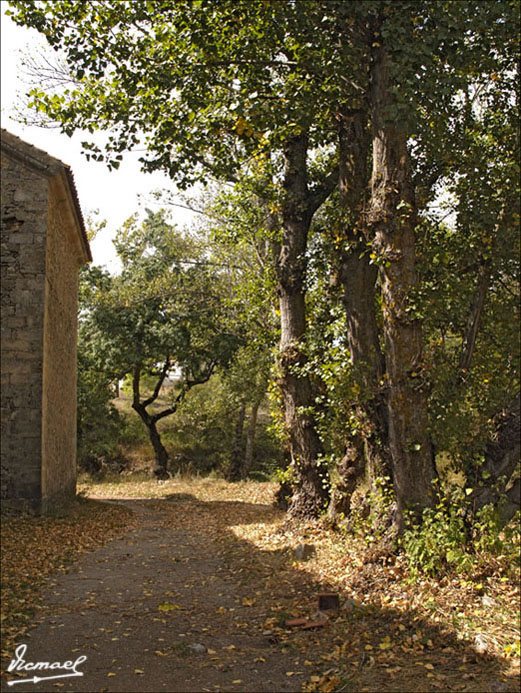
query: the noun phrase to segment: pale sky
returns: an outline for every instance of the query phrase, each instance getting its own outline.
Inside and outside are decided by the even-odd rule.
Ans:
[[[7,1],[1,0],[1,80],[1,126],[15,135],[66,163],[72,168],[84,217],[97,208],[100,212],[99,218],[108,220],[107,226],[91,244],[94,264],[104,265],[113,270],[118,268],[111,239],[120,224],[138,209],[138,193],[145,194],[156,189],[174,190],[172,183],[166,176],[158,172],[145,174],[141,173],[137,153],[126,154],[118,170],[110,172],[103,163],[86,160],[82,154],[80,142],[87,137],[79,132],[71,138],[55,129],[46,129],[35,126],[24,126],[11,118],[17,92],[25,93],[25,86],[21,72],[20,59],[23,54],[45,44],[38,31],[17,26],[4,14],[7,7]],[[191,222],[192,216],[189,212],[175,208],[173,220],[180,225]],[[93,135],[87,134],[89,139],[93,139]],[[153,209],[153,204],[146,204]]]

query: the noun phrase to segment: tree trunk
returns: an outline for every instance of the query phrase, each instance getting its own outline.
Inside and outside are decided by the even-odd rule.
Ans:
[[[342,114],[339,124],[339,150],[340,204],[345,221],[344,246],[340,255],[339,280],[342,286],[342,303],[345,311],[347,335],[353,372],[360,390],[360,397],[354,412],[357,423],[357,431],[350,434],[346,447],[346,453],[338,468],[340,480],[332,499],[331,515],[349,513],[351,496],[362,477],[366,475],[371,485],[377,477],[389,474],[389,464],[387,446],[387,418],[381,383],[384,371],[384,361],[380,347],[375,308],[375,288],[378,268],[370,263],[365,244],[363,217],[368,180],[367,163],[369,140],[366,113],[359,111]]]
[[[406,508],[419,513],[433,502],[432,481],[435,477],[433,453],[427,426],[427,397],[421,386],[422,344],[421,323],[409,313],[408,296],[417,283],[415,264],[415,241],[414,232],[416,221],[414,193],[410,176],[406,132],[398,130],[393,123],[389,123],[389,107],[393,103],[389,73],[388,56],[381,37],[377,35],[373,49],[373,62],[371,72],[371,102],[373,137],[373,164],[369,221],[373,234],[374,250],[379,259],[385,342],[385,351],[388,386],[389,446],[391,451],[393,479],[396,492],[399,530],[403,524],[403,513]]]
[[[149,415],[144,406],[140,404],[133,403],[133,407],[140,417],[145,425],[154,451],[156,465],[154,471],[154,475],[159,479],[163,479],[168,478],[167,466],[168,464],[168,454],[161,440],[154,418]]]
[[[157,430],[156,423],[152,420],[147,426],[150,439],[155,452],[156,464],[154,471],[155,476],[159,479],[163,479],[168,478],[167,466],[168,462],[168,454],[164,446],[161,441],[159,432]]]
[[[157,429],[157,422],[175,413],[179,404],[184,398],[190,389],[195,386],[207,382],[213,373],[216,365],[216,361],[211,362],[204,373],[196,380],[186,380],[182,383],[180,392],[175,398],[172,405],[153,415],[148,413],[147,407],[153,404],[157,399],[166,376],[171,366],[170,358],[167,354],[162,370],[156,383],[152,395],[141,401],[140,383],[142,368],[142,363],[134,364],[132,385],[133,389],[133,397],[132,406],[141,418],[145,425],[155,453],[156,465],[154,472],[155,476],[160,479],[168,478],[167,466],[168,462],[168,454],[161,441],[160,435]]]
[[[483,261],[479,269],[477,286],[469,313],[462,344],[462,348],[459,363],[459,367],[462,372],[468,372],[474,351],[478,330],[480,323],[490,282],[491,272],[491,261]]]
[[[168,462],[168,454],[161,441],[160,436],[156,424],[157,418],[150,415],[146,409],[146,403],[141,403],[140,393],[141,364],[135,364],[133,374],[133,398],[132,407],[138,414],[147,428],[147,432],[154,450],[156,465],[154,471],[154,475],[159,479],[163,479],[168,478],[167,466]],[[150,397],[147,401],[151,401]]]
[[[280,376],[279,382],[284,406],[285,422],[291,449],[291,466],[294,477],[294,492],[290,502],[289,514],[294,517],[316,517],[326,505],[329,495],[327,469],[319,463],[324,450],[317,432],[313,412],[314,400],[312,384],[309,376],[301,371],[307,362],[305,338],[306,334],[305,293],[304,283],[306,267],[306,253],[308,233],[313,211],[310,207],[307,180],[307,136],[302,134],[286,141],[284,148],[285,167],[284,182],[284,198],[282,208],[283,230],[279,256],[276,263],[281,329],[279,362]]]
[[[503,204],[498,216],[498,221],[494,228],[493,241],[490,250],[490,257],[481,257],[478,273],[476,288],[470,309],[463,337],[462,346],[459,362],[459,368],[463,376],[469,369],[475,348],[476,340],[481,322],[487,295],[490,287],[492,272],[492,260],[493,254],[498,243],[498,238],[502,231],[504,221],[505,207]]]
[[[520,482],[519,478],[512,482],[512,476],[518,465],[521,453],[521,397],[519,391],[507,410],[496,416],[494,433],[486,447],[484,465],[477,470],[480,477],[475,483],[469,480],[475,488],[469,498],[474,514],[486,504],[492,504],[497,507],[501,521],[505,523],[512,518],[516,511],[520,509]]]
[[[246,478],[251,470],[253,460],[255,437],[258,412],[261,400],[259,399],[252,404],[252,408],[250,414],[249,423],[247,429],[247,435],[243,469],[242,470],[242,477]]]
[[[242,446],[246,406],[245,402],[243,402],[240,407],[237,417],[235,429],[233,449],[232,451],[230,468],[227,476],[229,481],[236,481],[240,479],[242,475],[243,459],[243,444]]]

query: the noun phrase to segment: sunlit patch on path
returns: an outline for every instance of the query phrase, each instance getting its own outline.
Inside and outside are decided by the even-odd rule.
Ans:
[[[126,531],[78,560],[45,589],[40,622],[24,636],[32,661],[61,660],[87,655],[82,667],[85,676],[57,682],[64,691],[355,691],[517,690],[514,662],[491,650],[484,657],[475,651],[471,632],[466,639],[447,615],[457,609],[461,620],[473,613],[469,603],[474,596],[459,586],[434,587],[434,583],[404,584],[405,568],[399,561],[370,561],[362,546],[344,540],[315,523],[292,528],[272,505],[274,484],[171,480],[162,484],[150,482],[91,485],[85,489],[90,496],[112,501],[106,507],[131,509],[133,517]],[[341,610],[329,616],[324,627],[307,630],[286,627],[287,620],[314,618],[317,608],[317,593],[330,590],[340,594]],[[297,547],[303,543],[314,548],[299,561]],[[5,684],[13,676],[2,677],[2,690],[13,690]],[[507,599],[507,593],[496,592],[495,599]]]

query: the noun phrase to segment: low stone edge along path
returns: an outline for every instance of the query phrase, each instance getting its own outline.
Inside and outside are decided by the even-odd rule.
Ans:
[[[8,685],[2,681],[2,691],[86,691],[90,692],[173,691],[187,692],[214,691],[299,691],[308,672],[286,673],[297,666],[262,624],[267,609],[251,609],[249,605],[248,571],[231,572],[226,560],[226,551],[212,539],[211,527],[195,529],[164,523],[168,502],[126,500],[120,501],[139,515],[139,522],[132,532],[83,557],[45,593],[46,618],[25,637],[27,648],[24,659],[33,662],[73,661],[82,655],[88,658],[76,668],[83,676]],[[186,504],[185,514],[192,515],[190,525],[197,525],[197,504]],[[29,678],[63,674],[62,669],[58,671],[39,671],[23,674]]]

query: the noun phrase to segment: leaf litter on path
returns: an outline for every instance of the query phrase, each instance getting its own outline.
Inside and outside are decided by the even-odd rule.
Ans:
[[[286,525],[284,516],[271,505],[276,485],[200,480],[88,485],[85,490],[92,497],[116,499],[148,499],[127,502],[134,510],[141,507],[143,514],[132,516],[131,527],[138,527],[147,513],[154,515],[139,539],[134,530],[125,541],[130,556],[125,565],[137,567],[145,588],[129,614],[116,613],[121,632],[103,634],[118,655],[118,668],[108,666],[104,672],[105,687],[118,679],[121,683],[105,690],[125,690],[125,651],[117,648],[120,638],[138,648],[145,627],[157,639],[147,647],[153,660],[161,664],[167,685],[157,690],[198,690],[194,688],[178,688],[165,672],[175,669],[177,681],[184,678],[186,687],[197,658],[197,684],[215,690],[233,686],[233,690],[354,691],[517,690],[518,659],[505,655],[505,641],[515,637],[516,621],[511,599],[517,595],[515,585],[494,578],[487,583],[487,595],[500,607],[492,614],[478,608],[472,591],[462,589],[458,581],[405,583],[406,569],[400,560],[365,562],[366,548],[354,540],[347,541],[318,523],[306,523],[297,528]],[[317,593],[339,592],[342,608],[328,620],[328,627],[305,631],[286,628],[286,621],[311,618],[316,611]],[[150,668],[134,658],[128,664],[137,683],[127,690],[152,690]],[[90,635],[88,622],[106,601],[101,589],[85,600],[86,635]],[[490,650],[483,656],[472,645],[473,625],[489,636]],[[295,546],[313,544],[315,551],[306,562],[295,561]],[[122,508],[111,506],[118,521],[114,537],[124,526]],[[23,539],[30,526],[12,524],[10,531]],[[11,571],[6,579],[14,584],[21,579]],[[82,546],[73,530],[69,542]],[[103,519],[98,515],[96,522],[110,524],[109,514]],[[503,639],[498,636],[497,621],[501,618]],[[195,643],[206,649],[205,653],[189,648]],[[30,594],[26,597],[33,607],[36,598]],[[21,564],[31,563],[28,551]],[[153,549],[142,548],[147,538]],[[133,617],[140,625],[132,630]],[[168,558],[168,574],[163,568]]]

